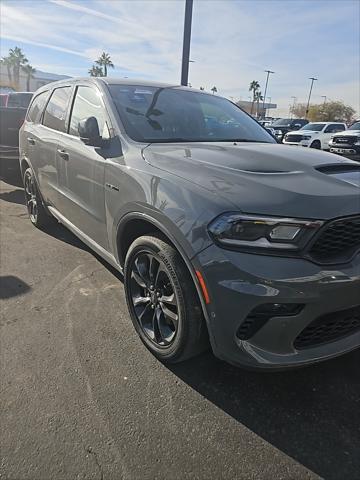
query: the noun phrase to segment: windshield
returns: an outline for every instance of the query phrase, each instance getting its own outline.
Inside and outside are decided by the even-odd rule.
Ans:
[[[316,123],[308,123],[299,130],[301,130],[321,131],[325,126],[325,124],[321,123],[322,124]]]
[[[355,123],[348,129],[351,130],[360,130],[360,121]]]
[[[160,88],[156,87],[124,85],[109,85],[109,89],[127,134],[135,141],[150,143],[181,142],[223,142],[230,141],[275,143],[274,139],[255,121],[236,106],[226,99],[213,95],[194,92],[173,87]]]
[[[288,119],[284,118],[285,119],[279,119],[272,123],[271,126],[289,126],[291,125],[293,121],[292,119]]]

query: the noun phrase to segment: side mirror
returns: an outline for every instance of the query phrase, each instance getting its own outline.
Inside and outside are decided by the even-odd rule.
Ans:
[[[80,138],[85,144],[90,146],[99,147],[103,146],[103,140],[100,135],[98,122],[95,117],[88,117],[88,118],[81,120],[78,125],[78,130]]]

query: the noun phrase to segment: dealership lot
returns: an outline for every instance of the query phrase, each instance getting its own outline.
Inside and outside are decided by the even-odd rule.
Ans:
[[[16,166],[2,160],[0,192],[1,229],[1,367],[2,413],[0,440],[2,478],[11,479],[172,479],[269,479],[358,478],[360,467],[360,351],[321,365],[291,372],[262,374],[240,370],[216,360],[210,353],[169,369],[161,364],[143,347],[130,322],[125,303],[121,277],[61,226],[54,226],[47,234],[36,229],[29,223],[23,202],[23,193]]]

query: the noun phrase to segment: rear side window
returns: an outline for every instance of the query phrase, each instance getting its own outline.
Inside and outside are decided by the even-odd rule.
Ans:
[[[330,124],[332,125],[328,125],[325,131],[325,133],[334,133],[338,132],[343,131],[345,130],[345,126],[341,124]]]
[[[65,123],[67,108],[69,102],[71,91],[71,87],[59,87],[54,90],[52,95],[47,105],[44,115],[43,124],[50,128],[61,132],[65,132]]]
[[[95,117],[98,122],[100,134],[104,139],[109,138],[109,132],[106,121],[106,113],[101,100],[101,95],[99,91],[91,87],[85,86],[79,86],[77,88],[70,121],[69,134],[76,136],[79,136],[78,129],[78,125],[80,121],[90,117]]]
[[[35,123],[39,123],[41,116],[42,113],[49,95],[49,91],[44,91],[35,97],[28,111],[27,116],[27,120],[32,122]]]

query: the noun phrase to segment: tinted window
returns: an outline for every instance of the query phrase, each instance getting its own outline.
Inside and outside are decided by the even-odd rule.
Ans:
[[[67,108],[71,91],[71,87],[62,87],[55,89],[47,105],[44,116],[43,124],[52,129],[60,131],[65,133],[65,121]]]
[[[272,126],[290,126],[292,123],[292,121],[293,120],[284,118],[285,119],[279,119],[272,123]]]
[[[345,126],[340,124],[331,124],[330,126],[329,124],[325,130],[325,133],[334,133],[345,130]]]
[[[9,96],[7,104],[8,109],[9,108],[28,108],[29,105],[33,95],[31,92],[23,92],[19,93],[10,93]]]
[[[208,142],[235,141],[262,142],[275,143],[274,139],[253,119],[229,101],[223,98],[198,92],[167,87],[162,88],[143,86],[121,85],[109,85],[110,92],[128,135],[134,140],[142,142]]]
[[[322,130],[325,126],[325,124],[323,123],[309,123],[307,124],[300,129],[303,130],[318,131],[322,131]]]
[[[100,134],[104,138],[109,138],[109,133],[106,121],[106,114],[101,99],[101,93],[97,90],[91,87],[83,86],[79,86],[77,89],[70,120],[69,134],[79,136],[78,129],[78,125],[80,121],[90,117],[95,117],[98,122]]]
[[[27,120],[32,121],[30,122],[38,123],[40,120],[41,115],[47,101],[49,93],[48,91],[45,91],[36,96],[33,101],[27,114]]]
[[[353,124],[349,129],[352,130],[360,130],[360,122],[357,122]]]

